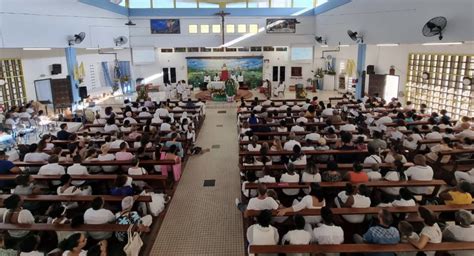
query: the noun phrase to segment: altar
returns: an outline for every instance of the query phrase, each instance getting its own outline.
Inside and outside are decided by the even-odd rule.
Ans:
[[[209,90],[224,90],[225,88],[225,82],[223,81],[213,81],[208,83],[207,88]]]

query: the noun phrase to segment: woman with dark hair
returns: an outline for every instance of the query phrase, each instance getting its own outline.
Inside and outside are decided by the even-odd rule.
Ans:
[[[60,177],[61,184],[62,185],[57,188],[57,194],[60,195],[91,195],[92,193],[92,189],[90,186],[86,186],[81,188],[75,186],[71,184],[72,180],[71,176],[69,174],[65,174]],[[70,203],[64,203],[65,206],[69,209],[75,208],[79,207],[77,202],[72,202]]]
[[[418,249],[421,250],[429,243],[442,243],[442,233],[440,228],[437,223],[437,219],[434,213],[430,210],[424,207],[419,207],[418,211],[420,216],[424,222],[424,227],[419,235],[419,239],[409,239],[410,243]],[[434,251],[425,251],[424,253],[428,256],[432,256],[436,255]]]
[[[111,132],[116,131],[116,132],[120,131],[120,130],[116,124],[115,119],[113,116],[109,118],[108,118],[104,127],[104,131],[107,132]]]
[[[287,171],[283,173],[280,178],[280,182],[291,183],[296,183],[300,181],[300,175],[297,173],[295,171],[294,165],[290,163],[287,167],[286,170]],[[290,196],[295,196],[299,194],[300,190],[301,189],[282,189],[283,194]]]
[[[278,244],[279,239],[279,235],[278,230],[274,227],[270,225],[272,220],[272,214],[270,210],[262,210],[257,218],[257,223],[250,226],[247,230],[246,235],[249,245],[274,245]]]
[[[307,161],[306,156],[301,149],[302,148],[298,145],[294,145],[293,148],[293,152],[289,159],[289,163],[291,163],[295,165],[306,165]]]
[[[314,160],[311,160],[307,162],[307,163],[301,177],[301,182],[310,183],[317,183],[321,182],[321,174],[319,173],[319,169],[317,165]],[[311,190],[307,188],[304,188],[303,190],[305,194],[309,194]]]
[[[357,148],[353,145],[352,139],[353,137],[351,133],[345,132],[341,132],[341,142],[339,146],[336,146],[338,150],[353,150]],[[336,156],[337,162],[340,163],[353,163],[358,160],[358,155],[356,154],[350,153],[348,154],[340,154]]]
[[[392,206],[396,207],[415,206],[416,206],[416,202],[414,198],[412,193],[406,188],[401,188],[400,191],[400,197],[392,202]]]
[[[404,165],[401,161],[397,160],[396,159],[393,163],[393,167],[387,172],[383,178],[383,180],[392,181],[403,181],[407,180],[407,178],[404,172],[405,168],[404,169]],[[385,188],[381,188],[383,192],[392,196],[398,196],[400,193],[400,187],[387,187]]]
[[[348,181],[352,183],[364,183],[369,181],[369,177],[366,172],[363,172],[363,165],[357,162],[353,164],[353,170],[347,172],[345,176],[344,175],[344,180]]]
[[[132,196],[134,195],[134,191],[132,187],[132,178],[125,175],[118,175],[115,181],[114,187],[110,190],[110,194],[112,195],[121,196]]]
[[[64,251],[62,255],[65,256],[86,256],[88,251],[84,250],[83,250],[87,243],[87,238],[84,234],[78,233],[74,233],[65,240],[64,240],[60,243],[59,247]]]
[[[361,184],[357,187],[347,182],[345,190],[340,192],[335,199],[335,204],[340,208],[366,208],[370,207],[371,203],[370,194],[369,196],[369,191],[366,185]],[[365,214],[358,214],[356,215],[341,215],[345,220],[350,223],[362,223],[365,218]]]
[[[35,219],[30,211],[22,208],[23,201],[19,195],[14,194],[6,198],[3,202],[4,206],[7,210],[3,213],[3,223],[8,224],[35,224]],[[16,239],[23,238],[29,234],[30,230],[8,230],[8,232],[11,237]]]
[[[311,192],[299,201],[295,199],[293,203],[292,207],[285,208],[278,210],[278,216],[283,216],[288,213],[293,212],[298,212],[304,209],[319,209],[326,206],[325,199],[325,194],[323,190],[318,183],[311,183],[310,188],[311,186]],[[321,220],[320,216],[306,216],[305,218],[306,222],[312,224],[319,223]]]
[[[282,238],[281,244],[285,244],[302,245],[309,244],[311,241],[312,236],[310,232],[306,231],[305,228],[306,223],[304,218],[300,215],[295,215],[293,219],[295,221],[293,221],[295,225],[295,229],[291,230],[285,234]]]
[[[337,162],[333,161],[331,161],[327,163],[327,165],[326,172],[325,170],[322,174],[322,181],[327,182],[337,182],[342,180],[342,178],[341,173],[337,170],[338,168]]]
[[[267,142],[263,142],[261,147],[259,151],[260,155],[256,157],[255,158],[254,164],[257,165],[264,165],[262,166],[271,165],[272,163],[272,159],[269,155],[268,157],[268,153],[270,150],[270,148]]]

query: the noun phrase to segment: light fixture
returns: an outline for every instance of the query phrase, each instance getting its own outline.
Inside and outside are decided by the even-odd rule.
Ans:
[[[472,84],[472,79],[469,77],[464,77],[463,80],[463,85],[464,85],[468,86]]]
[[[0,86],[2,86],[6,84],[6,81],[2,78],[0,78]]]
[[[385,44],[376,44],[376,46],[383,47],[390,47],[399,46],[399,44],[397,43],[389,43]]]
[[[462,42],[447,42],[445,43],[424,43],[421,45],[427,46],[431,46],[446,45],[460,45],[464,43]]]
[[[324,45],[320,45],[320,47],[325,48],[330,47],[326,44],[322,44]]]
[[[101,48],[96,47],[98,48],[86,48],[86,50],[98,50]]]
[[[339,45],[339,47],[349,47],[351,45],[344,44],[343,45]]]
[[[47,51],[52,49],[50,48],[23,48],[23,50],[28,51]]]

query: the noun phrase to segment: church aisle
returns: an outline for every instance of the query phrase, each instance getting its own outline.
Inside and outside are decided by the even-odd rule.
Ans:
[[[197,156],[190,156],[179,185],[175,193],[150,255],[244,255],[242,223],[242,218],[240,214],[235,208],[234,199],[240,196],[240,187],[238,165],[238,145],[236,125],[236,105],[232,104],[209,102],[207,106],[206,118],[197,140],[196,144],[204,149],[211,148],[210,152]],[[203,187],[204,180],[215,180],[215,187]]]

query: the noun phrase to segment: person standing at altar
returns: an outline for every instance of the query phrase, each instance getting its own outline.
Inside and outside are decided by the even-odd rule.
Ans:
[[[213,76],[213,81],[220,81],[220,78],[218,74],[216,73],[214,77]]]
[[[273,91],[273,95],[276,97],[277,97],[281,94],[280,93],[284,95],[285,88],[286,86],[284,82],[284,80],[281,80],[274,90],[271,91]]]
[[[225,63],[224,63],[222,67],[220,77],[220,81],[227,81],[229,78],[229,72]]]
[[[237,77],[237,80],[239,84],[239,86],[242,86],[244,82],[244,77],[242,72],[240,72]]]
[[[210,82],[211,82],[211,76],[210,75],[206,73],[204,76],[203,82],[207,84],[206,85]]]
[[[176,86],[177,95],[178,99],[180,99],[181,101],[183,94],[184,94],[186,89],[185,86],[186,85],[183,85],[181,81],[178,81],[177,85]]]
[[[267,79],[263,81],[262,86],[263,92],[267,97],[271,97],[272,93],[271,95],[272,89],[272,84],[270,80],[268,79]]]
[[[235,73],[233,71],[231,74],[231,78],[232,80],[236,80],[237,82],[237,77]]]

